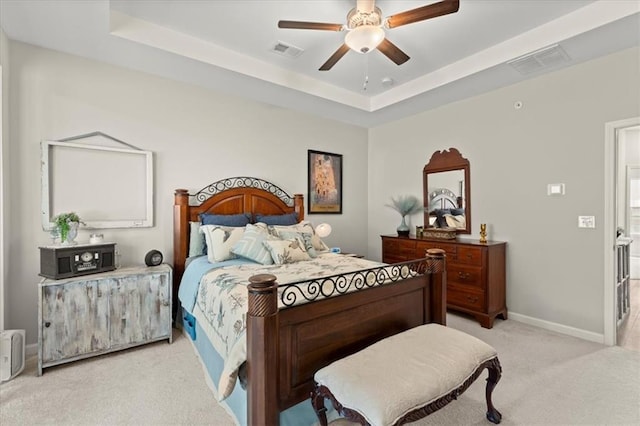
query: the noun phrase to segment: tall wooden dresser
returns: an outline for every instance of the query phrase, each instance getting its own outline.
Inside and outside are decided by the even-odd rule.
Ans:
[[[425,251],[430,248],[438,248],[446,251],[447,279],[447,308],[473,315],[484,328],[492,328],[494,320],[498,315],[507,320],[506,295],[506,242],[490,241],[486,243],[481,243],[477,240],[438,240],[410,237],[400,237],[393,235],[382,235],[382,260],[386,263],[394,263],[412,260],[425,257]]]

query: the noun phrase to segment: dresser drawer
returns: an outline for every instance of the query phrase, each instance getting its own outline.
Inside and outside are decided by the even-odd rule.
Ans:
[[[449,263],[447,266],[447,281],[451,284],[458,284],[466,286],[473,286],[482,289],[486,288],[484,286],[482,268]]]
[[[407,256],[413,257],[415,253],[415,248],[416,242],[412,240],[398,239],[384,239],[383,242],[383,249],[385,253]]]
[[[426,257],[426,250],[434,248],[444,250],[446,254],[447,258],[455,258],[457,251],[457,246],[454,244],[450,244],[431,241],[418,241],[415,255],[419,258]]]
[[[485,304],[485,294],[483,290],[472,288],[455,286],[455,284],[451,284],[447,290],[447,303],[450,305],[462,307],[478,311],[483,311]]]
[[[459,246],[458,248],[456,262],[462,264],[472,265],[477,266],[483,266],[482,256],[484,251],[482,247]]]
[[[391,264],[403,262],[410,260],[414,260],[406,257],[394,255],[392,254],[384,254],[383,257],[382,262],[384,263]]]
[[[393,263],[402,262],[415,259],[415,241],[397,238],[383,238],[383,262],[388,263]]]

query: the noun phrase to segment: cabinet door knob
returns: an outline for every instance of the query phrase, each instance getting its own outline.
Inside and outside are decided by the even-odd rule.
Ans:
[[[46,328],[50,327],[51,323],[52,322],[46,321],[44,324]]]

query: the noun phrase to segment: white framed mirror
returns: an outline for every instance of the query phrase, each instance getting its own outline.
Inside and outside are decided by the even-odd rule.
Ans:
[[[76,212],[88,229],[146,227],[153,227],[153,152],[135,149],[45,140],[41,142],[42,206],[41,213],[43,230],[50,230],[53,226],[52,219],[59,213]]]

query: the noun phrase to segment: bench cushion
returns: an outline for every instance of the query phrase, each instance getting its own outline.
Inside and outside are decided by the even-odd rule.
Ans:
[[[390,425],[410,411],[420,408],[451,392],[465,382],[478,368],[481,364],[498,355],[495,349],[482,341],[463,332],[437,324],[426,324],[384,339],[352,355],[337,361],[319,370],[314,377],[317,383],[325,386],[342,405],[360,413],[372,425]]]

